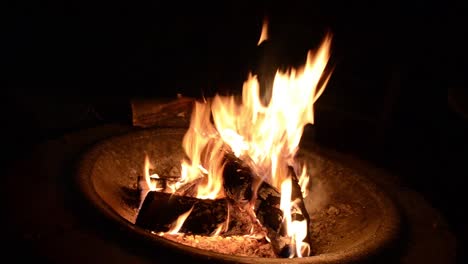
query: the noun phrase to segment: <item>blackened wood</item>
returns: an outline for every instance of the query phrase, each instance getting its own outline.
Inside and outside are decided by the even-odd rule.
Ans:
[[[167,232],[172,226],[179,216],[193,208],[180,230],[183,233],[187,233],[205,235],[209,235],[217,229],[219,225],[226,221],[227,213],[227,203],[225,199],[210,200],[191,197],[174,195],[167,193],[153,191],[149,191],[138,214],[136,221],[136,225],[149,230],[157,232]]]
[[[275,253],[279,257],[289,257],[289,253],[291,252],[291,241],[285,232],[284,219],[284,215],[280,207],[281,195],[278,190],[267,183],[263,182],[258,189],[255,210],[257,217],[261,224],[266,228],[268,237]]]
[[[242,160],[238,158],[232,153],[226,152],[224,156],[223,181],[223,185],[226,196],[230,202],[235,203],[242,205],[247,203],[251,201],[253,197],[253,185],[255,178],[259,178],[252,171],[250,167]]]
[[[233,153],[226,153],[224,157],[225,161],[223,175],[224,185],[224,189],[226,196],[231,203],[243,203],[250,202],[254,196],[256,196],[254,200],[255,204],[255,212],[262,225],[276,231],[279,230],[283,218],[283,214],[279,207],[280,205],[281,195],[279,191],[269,184],[261,180],[259,176],[255,174],[251,168],[243,160],[238,158]],[[259,187],[255,189],[255,184],[260,181]]]
[[[276,255],[280,257],[288,257],[293,254],[291,240],[287,235],[285,231],[283,219],[283,213],[280,207],[281,195],[279,191],[268,183],[262,181],[244,161],[236,157],[231,153],[226,153],[223,175],[225,194],[231,204],[238,205],[244,205],[251,201],[255,196],[255,215],[259,221],[266,230],[269,240]],[[256,189],[256,184],[260,185]]]
[[[179,232],[210,235],[227,219],[228,207],[232,210],[238,210],[238,208],[245,208],[251,201],[255,201],[255,214],[260,223],[266,228],[268,237],[276,254],[281,257],[288,257],[294,254],[294,247],[286,233],[283,213],[280,208],[281,195],[279,191],[268,183],[261,181],[248,164],[228,151],[224,155],[223,187],[226,195],[226,199],[212,200],[203,200],[191,197],[176,195],[165,194],[154,192],[148,194],[142,206],[137,219],[137,225],[158,232],[168,231],[172,223],[182,214],[190,210],[193,205],[193,210]],[[292,167],[288,167],[292,182],[292,189],[291,200],[295,201],[299,210],[293,210],[291,217],[295,220],[306,220],[308,227],[310,220],[303,199],[297,177]],[[230,221],[231,231],[233,226],[245,225],[252,222],[244,217]],[[187,185],[187,189],[179,194],[186,195],[187,191],[197,186],[199,182]],[[304,242],[310,243],[310,235],[307,234]]]
[[[255,204],[255,212],[260,223],[267,228],[275,232],[279,232],[283,221],[283,213],[280,208],[281,193],[277,189],[263,181],[257,191],[257,198]]]
[[[278,190],[265,182],[263,182],[260,186],[257,192],[256,209],[256,213],[257,217],[263,226],[267,229],[267,233],[276,254],[281,257],[288,257],[294,253],[290,240],[287,236],[283,219],[284,215],[280,208],[281,195]],[[292,178],[292,186],[291,201],[296,201],[295,203],[300,210],[293,210],[291,214],[291,219],[299,221],[306,220],[308,228],[310,225],[310,218],[305,206],[301,190],[297,177],[293,168],[289,166],[289,174]],[[310,244],[310,234],[308,232],[303,242]]]

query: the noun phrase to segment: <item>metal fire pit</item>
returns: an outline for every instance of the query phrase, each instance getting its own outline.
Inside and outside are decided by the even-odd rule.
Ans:
[[[137,188],[137,176],[142,175],[145,155],[149,156],[160,174],[178,171],[183,154],[181,144],[185,129],[152,128],[133,132],[101,141],[84,154],[78,165],[77,178],[81,191],[98,210],[125,230],[158,248],[166,247],[202,261],[237,263],[357,263],[381,257],[388,254],[399,235],[400,215],[393,202],[378,185],[365,176],[367,172],[354,170],[337,160],[326,149],[315,147],[302,147],[298,157],[309,164],[312,169],[310,193],[305,202],[311,218],[312,256],[304,258],[283,259],[279,258],[256,258],[222,254],[183,245],[152,234],[134,224],[138,212],[139,196]]]

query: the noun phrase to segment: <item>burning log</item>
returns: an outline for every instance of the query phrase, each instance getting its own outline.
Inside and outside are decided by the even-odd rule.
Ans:
[[[253,189],[255,185],[262,181],[261,179],[254,174],[249,166],[242,160],[238,158],[231,152],[226,152],[224,156],[223,183],[224,190],[227,198],[231,202],[235,204],[244,205],[251,201],[253,197]]]
[[[296,254],[294,245],[287,233],[287,229],[285,219],[286,217],[280,208],[281,200],[281,195],[278,190],[267,183],[263,182],[260,186],[257,192],[257,198],[255,208],[256,215],[261,224],[267,229],[267,235],[271,243],[276,254],[282,257],[288,257]],[[292,186],[291,199],[299,210],[291,210],[291,221],[306,221],[306,227],[309,227],[310,219],[304,203],[300,187],[294,172],[292,172]],[[310,245],[310,234],[307,232],[304,239],[302,241]],[[289,169],[292,170],[291,166]],[[308,256],[309,252],[306,253]]]
[[[183,224],[180,228],[180,232],[205,235],[210,235],[218,229],[220,225],[227,221],[226,220],[228,207],[225,199],[210,200],[206,199],[200,199],[192,197],[175,195],[168,193],[154,191],[150,191],[146,196],[136,219],[136,225],[155,232],[163,232],[174,231],[178,218],[185,213],[190,212],[186,219],[180,219]]]
[[[282,212],[279,207],[281,196],[279,191],[268,183],[262,181],[260,177],[254,173],[252,169],[242,160],[231,153],[227,153],[225,156],[225,164],[223,173],[224,189],[229,202],[240,205],[244,205],[253,200],[255,201],[255,214],[260,223],[266,227],[278,231],[282,221]],[[254,198],[254,192],[256,197]],[[260,186],[256,188],[259,184]]]
[[[235,156],[231,153],[227,153],[225,156],[226,161],[223,173],[224,181],[224,189],[229,201],[234,204],[243,205],[250,201],[254,198],[255,204],[255,215],[260,222],[267,230],[267,235],[271,242],[274,250],[277,255],[283,257],[288,257],[295,254],[291,238],[286,234],[285,217],[280,207],[281,199],[281,193],[275,188],[269,184],[261,180],[245,162]],[[308,228],[310,219],[305,206],[300,186],[294,169],[288,165],[289,174],[291,177],[291,199],[299,210],[291,211],[291,217],[292,221],[305,221]],[[308,232],[303,240],[310,246],[310,236]]]
[[[202,178],[193,181],[172,193],[174,194],[154,191],[149,191],[142,204],[137,219],[136,224],[142,227],[155,232],[172,232],[179,223],[178,232],[202,235],[210,235],[220,232],[222,226],[224,234],[247,234],[253,225],[259,225],[261,229],[266,230],[266,235],[277,255],[281,257],[288,257],[296,254],[294,242],[287,232],[286,217],[280,207],[281,203],[281,194],[277,189],[261,179],[248,164],[248,162],[236,157],[233,153],[224,150],[223,188],[226,198],[212,200],[195,198],[197,184],[201,182]],[[293,221],[306,221],[306,225],[309,226],[309,217],[305,207],[300,186],[293,168],[288,167],[291,178],[291,188],[290,199],[294,205],[289,218]],[[308,232],[302,241],[310,244],[310,237]],[[154,180],[165,182],[171,178],[162,177]],[[165,184],[158,184],[158,186],[165,186]],[[228,226],[224,225],[229,220]]]

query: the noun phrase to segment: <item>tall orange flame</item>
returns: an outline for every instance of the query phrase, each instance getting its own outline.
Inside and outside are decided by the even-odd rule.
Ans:
[[[315,55],[309,51],[305,67],[298,70],[294,69],[284,72],[278,71],[274,79],[272,90],[272,96],[268,105],[263,105],[261,100],[258,80],[256,76],[249,76],[248,80],[244,83],[242,95],[242,104],[237,104],[234,97],[224,97],[217,95],[212,102],[211,111],[216,129],[224,142],[228,144],[238,157],[244,155],[252,159],[256,166],[262,169],[265,173],[264,178],[278,188],[286,174],[287,163],[291,161],[297,151],[305,124],[314,124],[314,103],[323,92],[330,76],[329,73],[320,84],[320,82],[329,58],[329,49],[331,42],[331,36],[327,36]]]
[[[187,158],[182,161],[182,173],[180,181],[171,187],[174,191],[181,185],[195,180],[199,181],[196,197],[204,199],[223,198],[223,159],[226,147],[239,158],[249,163],[266,182],[281,190],[282,195],[280,207],[284,214],[285,227],[288,235],[296,247],[295,255],[300,257],[309,255],[310,245],[302,241],[307,237],[307,221],[292,220],[292,211],[300,211],[295,201],[291,201],[292,184],[288,169],[297,153],[304,128],[308,124],[314,124],[314,104],[324,91],[330,77],[331,73],[324,74],[330,55],[331,35],[326,35],[316,52],[309,51],[304,66],[297,69],[292,68],[286,71],[277,71],[271,87],[265,87],[271,90],[271,98],[267,104],[261,97],[258,77],[250,73],[242,88],[242,97],[216,95],[212,99],[201,102],[195,102],[189,127],[182,142]],[[302,166],[298,182],[304,198],[308,195],[307,187],[310,178],[306,166]],[[180,216],[171,232],[178,232],[183,223],[192,210]],[[258,45],[267,39],[267,23],[265,19]],[[215,236],[227,227],[227,223],[214,231]],[[153,189],[150,176],[146,176],[147,182]]]

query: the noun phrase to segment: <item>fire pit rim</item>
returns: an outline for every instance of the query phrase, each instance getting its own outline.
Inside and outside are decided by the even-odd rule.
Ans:
[[[76,163],[75,178],[76,183],[83,196],[92,207],[98,211],[106,218],[121,226],[125,227],[125,231],[139,240],[148,242],[156,246],[161,246],[171,248],[185,255],[195,256],[202,259],[209,260],[213,260],[222,259],[223,262],[240,263],[257,263],[261,260],[264,263],[353,263],[377,254],[394,242],[397,238],[399,233],[400,215],[398,210],[391,198],[382,190],[378,188],[378,184],[374,182],[368,182],[368,186],[383,195],[378,197],[379,203],[385,207],[388,217],[393,221],[384,221],[384,224],[380,225],[376,231],[379,235],[370,236],[369,238],[359,243],[347,248],[333,252],[328,252],[303,258],[283,259],[285,258],[265,258],[229,255],[196,248],[154,235],[142,228],[135,225],[116,212],[97,192],[90,176],[96,162],[106,145],[113,141],[132,138],[155,130],[159,133],[171,133],[185,131],[185,129],[177,128],[166,128],[154,127],[152,128],[142,128],[126,132],[122,134],[109,137],[95,143],[86,149]],[[318,152],[334,159],[338,155],[347,156],[330,149],[330,155],[327,155],[327,149],[320,146]],[[368,246],[362,247],[367,242]]]

